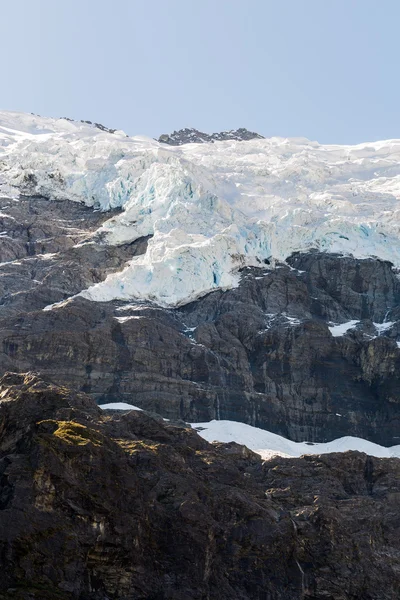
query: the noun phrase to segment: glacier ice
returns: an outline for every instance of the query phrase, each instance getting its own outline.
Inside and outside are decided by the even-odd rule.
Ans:
[[[151,236],[146,254],[134,258],[121,272],[109,275],[105,281],[81,292],[82,296],[99,301],[117,298],[151,300],[163,306],[175,306],[186,303],[215,289],[227,289],[238,284],[240,267],[262,265],[266,259],[284,261],[293,251],[307,251],[311,248],[363,258],[375,256],[400,266],[400,139],[349,146],[323,145],[301,138],[290,139],[278,138],[168,146],[145,137],[127,137],[124,132],[108,133],[89,124],[60,119],[48,119],[20,113],[0,112],[0,193],[18,198],[19,194],[39,194],[54,200],[73,200],[102,211],[110,211],[110,217],[97,232],[99,243],[124,244],[145,236]]]

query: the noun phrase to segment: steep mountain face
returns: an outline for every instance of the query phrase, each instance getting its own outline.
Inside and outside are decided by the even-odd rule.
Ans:
[[[396,598],[400,583],[398,502],[400,474],[399,459],[377,459],[355,452],[289,459],[277,458],[265,462],[246,448],[233,443],[210,445],[189,428],[180,428],[140,412],[103,414],[90,397],[49,385],[31,374],[8,374],[0,380],[0,475],[1,479],[0,498],[0,597],[4,600],[167,600],[208,599],[275,600],[380,600]]]
[[[5,113],[0,114],[1,157],[0,170],[0,371],[40,371],[47,379],[91,394],[98,402],[125,401],[175,419],[201,423],[214,418],[242,421],[297,440],[324,441],[350,434],[392,447],[399,442],[400,291],[398,275],[400,251],[398,194],[400,144],[394,140],[353,147],[323,146],[305,140],[255,139],[238,144],[232,140],[174,147],[141,138],[127,138],[123,131],[110,133],[90,124]]]
[[[264,137],[257,133],[251,132],[244,128],[240,128],[236,130],[225,131],[211,134],[207,134],[196,129],[185,128],[178,131],[175,131],[171,134],[162,134],[157,141],[174,146],[179,146],[190,143],[207,143],[219,141],[248,141],[254,139],[264,139]]]
[[[215,292],[179,309],[166,309],[147,302],[93,302],[79,296],[51,310],[43,310],[48,304],[60,301],[122,266],[136,252],[145,252],[146,240],[119,247],[97,244],[71,247],[77,236],[87,235],[91,216],[102,216],[77,206],[78,223],[85,214],[85,230],[68,225],[73,232],[67,235],[55,209],[66,210],[65,204],[25,199],[18,202],[18,211],[25,204],[27,214],[32,203],[45,219],[50,240],[43,239],[43,230],[35,214],[29,243],[18,245],[23,258],[1,264],[2,298],[0,370],[38,370],[50,380],[90,393],[100,402],[124,401],[158,412],[166,417],[196,422],[217,418],[238,420],[265,428],[295,440],[325,441],[345,435],[356,435],[384,445],[399,443],[400,350],[396,341],[400,337],[399,281],[391,266],[379,260],[360,260],[316,253],[293,256],[287,264],[273,270],[251,268],[243,270],[239,287],[232,290]],[[40,245],[49,243],[57,253],[30,255],[38,245],[35,235],[40,235]],[[331,323],[350,323],[347,330]],[[58,218],[50,220],[49,207]]]

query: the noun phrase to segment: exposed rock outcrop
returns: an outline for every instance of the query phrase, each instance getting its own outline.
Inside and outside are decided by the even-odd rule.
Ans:
[[[137,411],[116,415],[102,414],[90,397],[47,384],[33,375],[6,374],[0,382],[0,597],[4,600],[164,600],[210,599],[273,600],[396,600],[400,583],[398,500],[400,496],[400,462],[396,459],[376,459],[356,452],[291,459],[277,458],[266,462],[243,446],[232,444],[208,444],[191,429],[175,427]]]
[[[2,318],[40,310],[49,304],[63,300],[100,281],[104,280],[107,274],[121,270],[127,261],[137,254],[145,252],[148,238],[140,239],[132,243],[119,246],[103,245],[98,237],[93,238],[93,234],[110,215],[86,207],[75,202],[53,201],[43,198],[21,196],[17,202],[7,198],[0,198],[0,229],[5,230],[0,237],[0,313]]]
[[[164,134],[159,137],[158,141],[169,145],[178,146],[189,143],[203,143],[232,140],[239,141],[245,141],[253,139],[264,139],[264,136],[254,132],[249,131],[245,128],[240,128],[236,130],[232,130],[209,134],[202,132],[192,128],[186,128],[178,131],[175,131],[171,134]]]

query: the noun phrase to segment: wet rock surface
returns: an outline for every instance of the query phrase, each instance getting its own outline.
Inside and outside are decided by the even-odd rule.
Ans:
[[[163,309],[150,303],[122,302],[95,303],[73,295],[120,269],[134,256],[146,251],[147,239],[120,246],[106,245],[95,232],[109,215],[71,202],[50,202],[44,198],[23,198],[19,200],[3,199],[0,204],[3,233],[0,240],[0,372],[38,370],[46,379],[90,394],[99,402],[124,401],[168,417],[198,423],[216,418],[242,421],[300,441],[323,442],[346,435],[359,436],[386,446],[399,444],[400,366],[400,285],[398,275],[389,263],[375,259],[362,260],[317,252],[291,256],[285,265],[266,265],[242,270],[240,287],[226,291],[217,291],[179,309]],[[352,321],[353,325],[343,334],[335,326]],[[63,300],[67,302],[51,310],[42,309]]]
[[[7,374],[0,380],[0,598],[20,600],[150,600],[225,599],[278,600],[395,600],[400,583],[398,500],[400,496],[400,462],[396,459],[377,459],[355,452],[290,459],[276,458],[265,462],[245,447],[234,444],[208,444],[191,429],[173,426],[139,411],[120,414],[103,414],[90,396],[47,384],[33,374]]]

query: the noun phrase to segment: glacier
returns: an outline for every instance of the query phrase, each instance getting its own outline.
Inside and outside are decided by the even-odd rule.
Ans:
[[[94,301],[123,300],[149,300],[166,307],[179,306],[217,289],[228,289],[239,284],[241,268],[248,266],[271,268],[279,261],[283,262],[294,252],[304,252],[313,249],[361,258],[375,257],[389,261],[400,269],[400,140],[390,140],[353,145],[324,145],[302,138],[272,138],[170,146],[142,136],[129,137],[122,131],[107,131],[88,123],[3,111],[0,115],[0,193],[17,202],[20,194],[80,202],[95,210],[108,211],[110,216],[87,243],[119,245],[150,235],[146,254],[132,258],[122,271],[110,275],[102,282],[82,291],[81,295]]]

